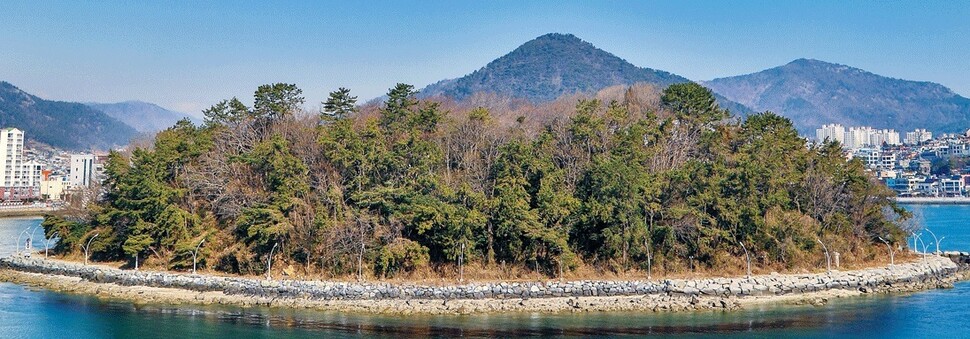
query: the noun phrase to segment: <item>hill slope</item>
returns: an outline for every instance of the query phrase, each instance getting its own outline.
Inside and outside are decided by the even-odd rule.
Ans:
[[[879,128],[894,128],[900,131],[924,128],[939,132],[963,132],[970,126],[970,100],[960,96],[940,84],[896,79],[882,76],[848,66],[807,59],[799,59],[785,65],[752,74],[716,79],[703,83],[708,87],[727,98],[759,111],[770,110],[790,118],[800,132],[812,135],[815,129],[823,124],[835,122],[845,125],[867,125]]]
[[[7,82],[0,82],[0,127],[14,127],[24,130],[27,138],[57,147],[71,150],[106,149],[115,146],[126,145],[137,132],[132,128],[100,111],[80,103],[52,101],[42,99],[27,93]]]
[[[169,110],[154,104],[138,101],[127,101],[118,103],[87,103],[87,105],[103,112],[109,116],[122,122],[134,128],[139,132],[154,132],[162,130],[172,126],[178,121],[184,118],[189,118],[195,122],[199,122],[187,114]]]
[[[522,45],[511,52],[491,62],[484,67],[460,78],[444,80],[430,85],[420,91],[423,96],[444,96],[462,100],[478,92],[489,92],[524,99],[536,103],[551,101],[563,95],[578,93],[590,93],[614,85],[630,85],[636,83],[648,83],[664,87],[671,84],[689,82],[686,78],[664,71],[638,67],[621,58],[600,49],[570,34],[553,33],[541,36]],[[722,105],[736,112],[744,113],[749,110],[719,97]]]

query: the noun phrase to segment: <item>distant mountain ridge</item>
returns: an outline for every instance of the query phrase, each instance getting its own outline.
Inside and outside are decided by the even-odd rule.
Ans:
[[[138,133],[133,128],[109,116],[103,112],[80,103],[44,100],[21,90],[12,84],[0,81],[0,127],[15,127],[24,131],[27,138],[60,148],[72,150],[107,149],[117,146],[127,145],[131,138]]]
[[[199,123],[198,119],[187,114],[166,109],[155,104],[139,101],[126,101],[117,103],[86,103],[86,105],[103,112],[112,117],[134,128],[139,132],[145,133],[149,133],[163,130],[172,126],[178,121],[184,118],[188,118],[194,122]]]
[[[702,83],[720,95],[758,111],[770,110],[790,118],[801,133],[814,136],[814,129],[823,124],[838,123],[849,126],[864,125],[879,128],[894,128],[901,132],[923,127],[938,132],[962,132],[970,128],[970,99],[958,95],[948,88],[937,83],[903,80],[886,77],[848,66],[810,59],[797,59],[785,65],[750,74],[716,79]]]
[[[636,66],[571,34],[550,33],[525,43],[509,53],[489,63],[485,66],[463,77],[439,81],[420,90],[422,97],[444,96],[462,100],[477,92],[489,92],[524,99],[534,103],[548,102],[565,95],[578,93],[592,94],[601,89],[615,85],[631,85],[637,83],[650,83],[662,88],[672,84],[690,82],[691,80],[669,72]],[[725,107],[743,115],[749,109],[720,97],[719,102]]]

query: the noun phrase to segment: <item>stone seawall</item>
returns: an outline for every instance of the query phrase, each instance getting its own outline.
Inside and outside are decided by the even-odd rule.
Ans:
[[[919,289],[945,286],[952,282],[960,267],[947,257],[929,256],[924,260],[887,267],[850,271],[814,274],[776,274],[747,277],[637,281],[578,281],[556,282],[474,283],[460,285],[440,286],[408,284],[340,282],[289,280],[269,280],[235,277],[222,277],[150,271],[131,271],[17,256],[0,259],[0,268],[15,271],[77,278],[92,283],[179,289],[200,292],[219,292],[226,295],[274,299],[294,299],[324,301],[387,300],[442,300],[517,299],[640,296],[705,297],[722,298],[795,295],[830,290],[842,290],[866,293],[880,290]]]

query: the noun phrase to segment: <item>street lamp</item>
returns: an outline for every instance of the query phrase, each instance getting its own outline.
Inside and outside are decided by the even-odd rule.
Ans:
[[[22,238],[23,234],[27,232],[30,228],[27,228],[22,231],[18,237],[16,245],[17,251],[18,254],[22,252],[21,249],[20,241]]]
[[[99,236],[99,233],[96,233],[95,235],[91,237],[84,248],[84,264],[87,265],[89,256],[88,255],[89,248],[91,243],[95,238]]]
[[[939,252],[939,245],[940,239],[938,239],[936,235],[930,229],[926,228],[925,230],[931,234],[934,238],[934,242],[936,243],[937,253]]]
[[[267,280],[271,280],[271,270],[273,253],[277,247],[278,243],[279,242],[275,243],[269,255],[268,261],[267,276]]]
[[[45,240],[45,258],[48,258],[49,256],[49,249],[51,241],[59,235],[59,231],[55,231],[51,236],[49,239]]]
[[[465,250],[465,244],[463,241],[460,246],[461,249],[460,254],[458,259],[459,271],[459,282],[463,282],[463,258]]]
[[[831,260],[829,252],[827,248],[824,243],[822,243],[820,239],[816,238],[817,241],[823,248],[827,263],[827,273],[831,274]]]
[[[750,261],[750,257],[748,251],[741,241],[739,241],[739,245],[741,246],[745,253],[747,266],[747,278],[749,278],[750,280],[751,272]]]
[[[917,238],[920,244],[923,245],[923,250],[921,254],[922,254],[922,259],[925,263],[927,245],[924,243],[921,237],[919,237]]]
[[[889,251],[890,256],[891,260],[890,266],[894,266],[894,251],[893,251],[891,246],[888,241],[881,237],[878,237],[878,239],[885,243]]]
[[[192,273],[196,275],[197,261],[197,253],[200,248],[203,244],[205,240],[204,237],[201,242],[197,245],[196,249],[193,252],[193,268]]]

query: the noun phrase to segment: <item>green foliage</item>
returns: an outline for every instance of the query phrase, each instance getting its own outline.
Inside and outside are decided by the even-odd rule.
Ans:
[[[298,110],[305,100],[302,96],[302,90],[293,84],[279,83],[259,86],[254,95],[254,105],[251,113],[258,118],[264,118],[277,119],[292,116],[294,112]]]
[[[205,124],[209,126],[239,123],[253,116],[248,107],[236,98],[233,98],[229,100],[224,100],[202,111],[205,118]]]
[[[891,192],[873,179],[858,161],[846,162],[837,144],[806,145],[788,119],[769,112],[749,116],[742,122],[730,121],[709,90],[693,83],[669,86],[661,97],[661,113],[632,107],[629,102],[578,100],[574,114],[529,132],[520,124],[503,131],[488,109],[476,108],[456,120],[437,103],[417,100],[413,86],[400,83],[390,90],[384,104],[365,114],[356,114],[355,100],[345,88],[332,93],[324,108],[326,122],[289,116],[302,102],[299,89],[287,84],[261,85],[252,111],[232,99],[207,110],[207,127],[199,128],[184,120],[158,135],[152,148],[110,153],[105,168],[104,197],[91,209],[92,221],[88,224],[51,216],[44,220],[45,233],[61,232],[60,253],[74,251],[96,231],[102,234],[92,246],[99,258],[122,258],[150,252],[174,268],[191,267],[191,253],[202,237],[212,240],[213,269],[262,274],[269,260],[335,274],[354,274],[360,269],[384,278],[426,267],[447,267],[458,262],[516,266],[552,276],[585,264],[619,272],[634,269],[681,269],[695,265],[719,269],[744,253],[738,244],[743,242],[759,264],[792,266],[819,251],[815,239],[847,239],[851,246],[871,245],[876,237],[905,239],[897,222],[907,215],[891,201]],[[213,210],[230,210],[216,219]]]
[[[330,93],[328,99],[323,104],[322,114],[330,119],[342,119],[358,111],[357,106],[356,108],[357,96],[350,96],[350,90],[342,87],[335,91]]]
[[[377,258],[375,266],[375,273],[380,276],[385,277],[391,277],[399,273],[404,273],[411,272],[418,268],[425,267],[429,264],[429,258],[428,249],[416,242],[406,239],[399,239],[382,248]]]

